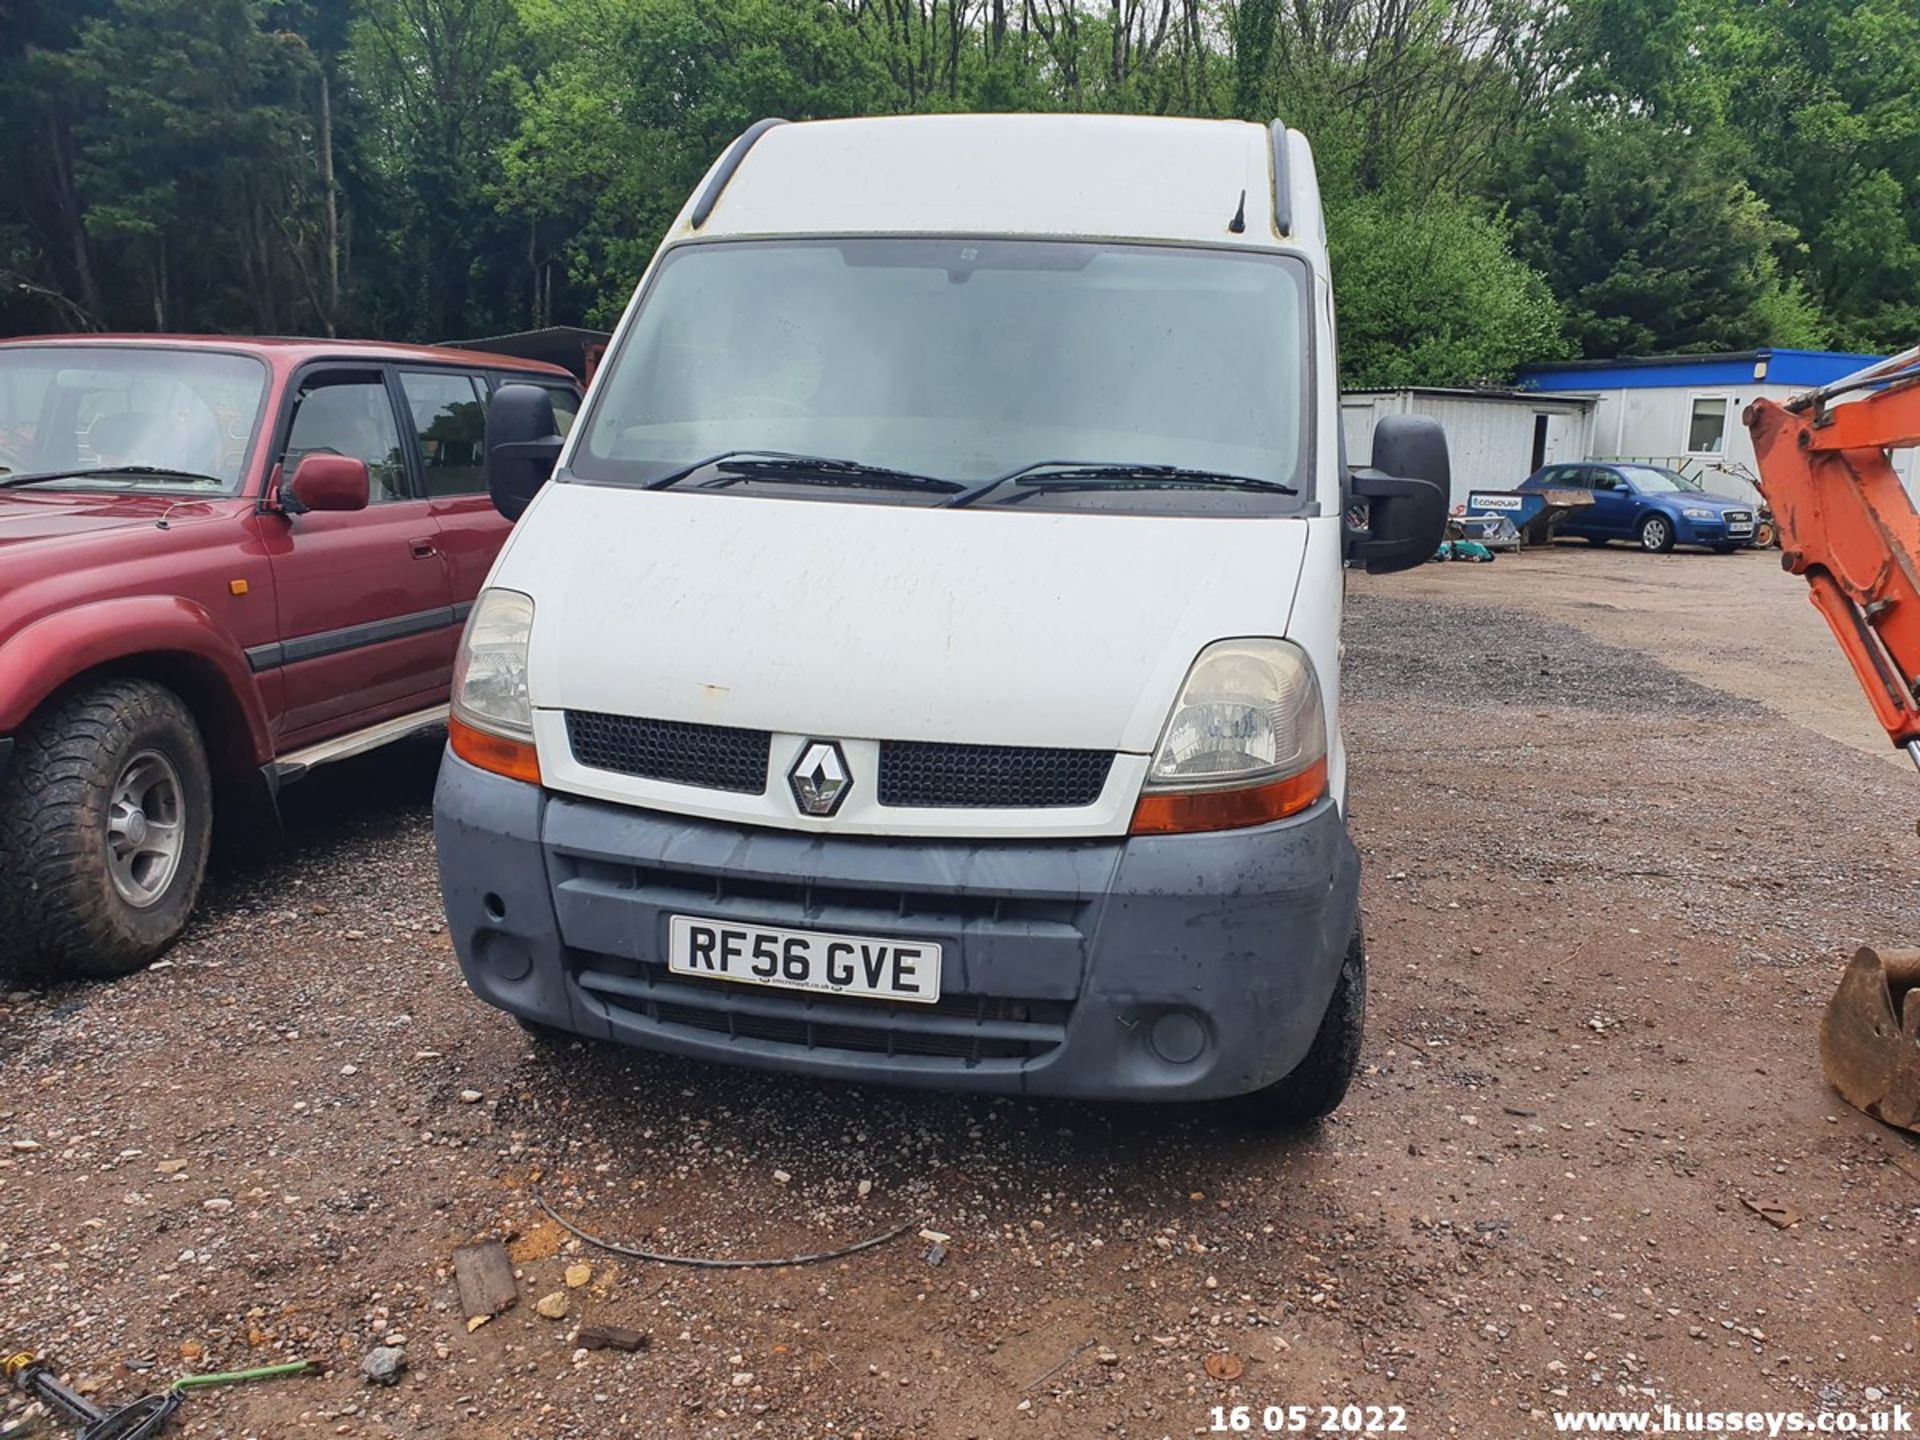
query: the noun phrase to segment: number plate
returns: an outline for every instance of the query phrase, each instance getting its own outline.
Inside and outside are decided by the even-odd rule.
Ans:
[[[935,943],[765,927],[684,915],[670,916],[668,968],[673,974],[771,987],[930,1004],[939,998],[942,947]]]

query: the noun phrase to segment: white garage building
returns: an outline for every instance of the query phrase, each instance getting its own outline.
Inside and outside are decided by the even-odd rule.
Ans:
[[[1547,399],[1580,398],[1593,402],[1589,459],[1642,459],[1695,475],[1709,491],[1758,502],[1754,453],[1740,414],[1750,401],[1760,397],[1781,400],[1837,380],[1883,357],[1863,354],[1789,349],[1763,349],[1736,353],[1552,364],[1522,368],[1518,385]],[[1914,471],[1911,451],[1897,453],[1895,463],[1912,494]]]
[[[1595,400],[1584,396],[1546,396],[1522,390],[1409,388],[1343,392],[1341,403],[1342,428],[1349,464],[1364,465],[1370,457],[1372,427],[1383,415],[1421,414],[1438,420],[1447,432],[1453,479],[1452,505],[1464,506],[1469,489],[1510,489],[1543,464],[1589,458]]]
[[[1708,490],[1757,503],[1753,451],[1740,417],[1746,403],[1760,396],[1781,400],[1842,377],[1881,358],[1862,354],[1786,349],[1764,349],[1745,352],[1561,363],[1524,367],[1513,389],[1486,390],[1425,388],[1348,391],[1342,397],[1343,436],[1351,464],[1366,463],[1373,423],[1384,414],[1428,414],[1446,426],[1453,465],[1453,504],[1463,505],[1468,489],[1509,488],[1545,463],[1586,459],[1634,459],[1693,474]],[[1911,450],[1894,458],[1912,494],[1917,473]]]

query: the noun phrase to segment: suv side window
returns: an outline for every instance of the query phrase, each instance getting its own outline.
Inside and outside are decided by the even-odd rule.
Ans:
[[[579,404],[579,395],[570,388],[549,384],[548,390],[552,400],[554,415],[559,434],[564,437],[569,434],[577,415]]]
[[[485,385],[470,374],[445,372],[401,371],[400,379],[419,445],[427,493],[430,498],[484,493]]]
[[[294,401],[295,409],[283,460],[283,477],[290,478],[305,454],[338,454],[365,461],[370,477],[370,502],[376,504],[408,499],[401,440],[389,391],[380,371],[322,371],[302,379]]]

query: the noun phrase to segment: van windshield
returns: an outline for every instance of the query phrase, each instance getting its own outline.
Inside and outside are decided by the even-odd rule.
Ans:
[[[928,238],[685,243],[664,255],[631,327],[609,362],[570,463],[573,475],[589,481],[654,484],[707,456],[754,451],[811,457],[971,486],[1029,465],[1170,467],[1268,482],[1263,486],[1190,486],[1164,477],[1121,476],[1118,483],[998,486],[987,503],[1043,508],[1298,512],[1303,505],[1279,487],[1306,490],[1308,340],[1305,266],[1291,256],[1127,244]],[[801,497],[940,504],[939,489],[895,484],[793,488]],[[750,481],[732,472],[713,493],[766,493],[786,472],[774,466]]]

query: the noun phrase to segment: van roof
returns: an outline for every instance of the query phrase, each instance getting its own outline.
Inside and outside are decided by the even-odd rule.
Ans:
[[[1319,201],[1310,148],[1297,132],[1286,132],[1289,233],[1282,237],[1275,225],[1273,137],[1270,128],[1249,122],[1130,116],[972,114],[869,118],[771,125],[750,145],[697,231],[690,222],[698,200],[691,200],[675,226],[674,238],[762,235],[913,233],[1098,237],[1321,248]],[[703,195],[737,152],[728,152],[694,194]],[[1229,229],[1245,193],[1245,230]]]

